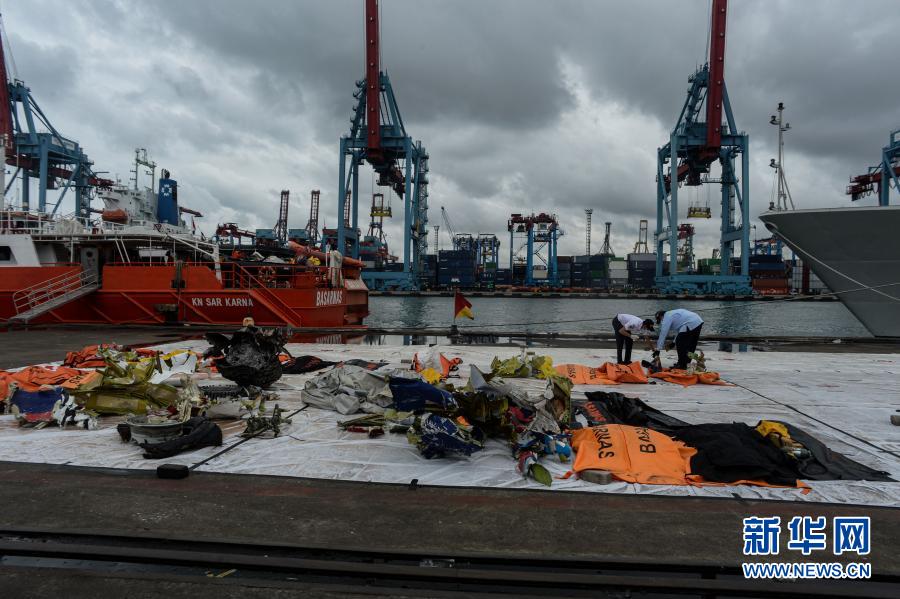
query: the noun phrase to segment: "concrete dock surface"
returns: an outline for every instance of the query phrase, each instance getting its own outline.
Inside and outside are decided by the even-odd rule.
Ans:
[[[311,407],[297,413],[285,435],[275,439],[253,439],[197,467],[186,480],[159,480],[154,471],[159,462],[143,459],[138,447],[122,443],[115,432],[116,418],[104,418],[100,430],[21,429],[7,416],[0,417],[0,501],[9,508],[0,512],[0,528],[160,538],[210,538],[241,542],[454,555],[563,556],[580,559],[733,567],[741,562],[741,519],[748,516],[781,515],[783,523],[795,515],[864,515],[872,517],[873,553],[867,557],[878,575],[900,576],[900,509],[900,483],[853,481],[811,482],[811,491],[744,486],[706,487],[628,484],[596,485],[562,477],[570,466],[542,459],[555,478],[550,489],[520,476],[505,444],[493,441],[469,459],[424,460],[401,434],[374,438],[340,431],[335,423],[350,417]],[[761,419],[781,419],[805,430],[836,451],[900,480],[900,428],[889,422],[900,407],[900,355],[891,353],[725,352],[708,345],[707,365],[734,386],[680,386],[668,383],[574,387],[575,399],[590,390],[616,391],[642,399],[651,406],[690,423],[741,421],[754,426]],[[290,353],[335,361],[358,358],[404,366],[426,346],[290,344]],[[465,382],[469,363],[487,371],[492,358],[518,355],[517,347],[441,346],[444,355],[463,359],[456,385]],[[535,347],[528,350],[552,357],[555,364],[572,363],[595,366],[615,358],[611,348]],[[275,386],[281,407],[294,411],[304,406],[299,392],[313,374],[284,376]],[[200,463],[224,448],[206,448],[164,460],[189,465]],[[204,340],[181,340],[159,345],[157,349],[205,348]],[[224,423],[225,447],[236,443],[242,422]],[[545,383],[534,379],[507,379],[527,390],[538,391]]]

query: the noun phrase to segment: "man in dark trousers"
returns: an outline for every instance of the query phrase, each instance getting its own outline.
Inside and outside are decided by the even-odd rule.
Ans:
[[[633,335],[639,335],[646,331],[652,332],[654,329],[654,324],[652,320],[648,319],[642,319],[633,315],[622,313],[617,315],[612,321],[613,330],[615,334],[618,364],[629,364],[631,361],[631,357],[633,345]],[[624,349],[624,360],[623,357],[623,347]]]
[[[674,343],[678,356],[678,360],[674,367],[681,369],[686,369],[690,361],[689,354],[695,351],[698,343],[703,321],[696,313],[683,309],[677,309],[666,311],[659,311],[656,315],[656,321],[660,327],[655,356],[663,349],[671,349],[671,345],[666,344],[667,337],[671,334],[675,335]]]

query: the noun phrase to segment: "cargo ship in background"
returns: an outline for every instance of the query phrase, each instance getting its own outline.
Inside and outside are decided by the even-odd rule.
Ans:
[[[202,215],[179,205],[177,182],[163,169],[157,188],[115,184],[96,191],[105,208],[91,209],[94,219],[75,215],[55,217],[29,211],[7,209],[0,212],[0,320],[10,324],[199,325],[239,325],[248,316],[258,325],[288,327],[295,329],[361,327],[368,312],[368,290],[361,278],[362,262],[294,243],[258,247],[249,252],[222,251],[221,239],[200,237],[184,220]],[[138,154],[134,172],[147,161]]]
[[[852,178],[847,193],[854,202],[875,193],[879,202],[877,206],[790,210],[770,210],[759,217],[767,227],[797,254],[871,333],[878,337],[900,337],[900,235],[900,206],[890,205],[890,187],[900,190],[900,130],[891,131],[889,144],[883,148],[881,163],[868,169],[867,173]]]

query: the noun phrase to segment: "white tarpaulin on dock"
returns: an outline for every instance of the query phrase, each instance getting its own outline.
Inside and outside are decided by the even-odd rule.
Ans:
[[[701,385],[686,388],[665,382],[646,385],[574,386],[574,399],[591,390],[614,390],[639,398],[655,408],[692,424],[741,421],[754,426],[761,419],[782,420],[800,427],[836,451],[900,480],[900,428],[890,424],[890,415],[900,408],[900,354],[754,352],[736,353],[708,351],[708,366],[738,386],[725,387]],[[309,406],[293,416],[292,426],[277,439],[252,439],[199,467],[198,471],[243,474],[257,474],[406,484],[415,479],[422,485],[547,489],[534,481],[521,478],[507,444],[492,440],[473,457],[425,460],[403,435],[389,434],[370,440],[365,434],[340,431],[336,423],[353,417]],[[102,418],[99,430],[21,429],[11,416],[0,416],[0,460],[122,468],[152,469],[163,462],[144,459],[138,446],[121,442],[114,426],[122,419]],[[900,483],[870,482],[810,482],[811,492],[804,494],[798,489],[766,488],[745,486],[707,487],[645,485],[616,482],[603,486],[572,479],[555,478],[548,492],[569,490],[600,492],[711,496],[900,506]],[[356,358],[407,368],[414,353],[427,348],[418,346],[302,345],[287,346],[293,355],[312,354],[330,362]],[[456,346],[440,348],[448,356],[488,371],[493,356],[509,357],[518,353],[517,347]],[[538,354],[551,356],[556,364],[569,363],[598,365],[611,359],[613,350],[534,348]],[[193,465],[237,442],[244,423],[223,421],[224,445],[181,454],[164,462]],[[285,375],[275,386],[280,407],[293,411],[303,407],[299,391],[316,373],[300,375]],[[555,477],[562,477],[571,467],[548,455],[541,461]],[[506,379],[510,383],[539,392],[546,382],[532,379]],[[204,341],[157,346],[164,350],[188,347],[205,348]]]

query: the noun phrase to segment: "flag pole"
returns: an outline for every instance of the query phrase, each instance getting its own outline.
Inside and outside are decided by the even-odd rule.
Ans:
[[[456,320],[457,316],[456,311],[456,298],[459,292],[458,290],[454,292],[454,298],[452,310],[453,316],[450,329],[450,336],[453,337],[458,336],[458,328],[456,324]]]

